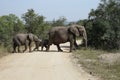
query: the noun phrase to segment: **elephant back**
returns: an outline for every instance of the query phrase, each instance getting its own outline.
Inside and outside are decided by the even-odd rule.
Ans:
[[[50,42],[54,43],[55,45],[66,42],[68,39],[67,30],[68,28],[67,27],[59,26],[57,27],[50,28],[52,29],[49,31],[49,38]]]
[[[27,39],[26,35],[27,36],[28,35],[23,33],[19,33],[17,34],[13,37],[13,42],[17,44],[17,45],[21,45],[25,44],[25,43]]]

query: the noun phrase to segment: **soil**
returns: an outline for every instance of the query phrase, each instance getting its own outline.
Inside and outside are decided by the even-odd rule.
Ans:
[[[82,67],[79,67],[79,68],[73,64],[70,57],[72,54],[73,53],[69,53],[69,43],[66,43],[61,45],[64,52],[57,52],[56,46],[52,45],[50,48],[50,51],[48,52],[42,51],[44,52],[38,51],[30,53],[26,52],[27,53],[15,53],[4,57],[0,59],[0,80],[98,80],[96,79],[88,73],[83,70]]]

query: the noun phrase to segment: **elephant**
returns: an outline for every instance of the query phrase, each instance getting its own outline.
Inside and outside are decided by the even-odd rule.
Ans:
[[[34,49],[35,52],[36,48],[39,52],[39,46],[41,46],[41,51],[43,51],[44,46],[47,50],[48,45],[48,41],[50,40],[47,39],[43,39],[41,40],[37,43],[35,44],[37,45]]]
[[[27,34],[23,33],[20,33],[16,34],[13,38],[13,53],[16,53],[16,49],[18,46],[18,52],[22,52],[20,50],[20,46],[24,45],[25,47],[26,48],[22,51],[25,52],[27,50],[27,46],[29,46],[29,52],[31,52],[31,44],[34,40],[35,43],[41,42],[40,41],[37,36],[31,33],[25,33]],[[37,46],[37,45],[36,44],[36,46]]]
[[[76,42],[76,37],[83,36],[83,40],[85,44],[86,49],[87,47],[87,37],[86,30],[84,26],[80,26],[80,25],[75,24],[67,27],[61,26],[54,27],[50,29],[48,34],[49,36],[49,41],[47,49],[48,52],[49,50],[50,45],[54,44],[55,45],[57,46],[58,51],[64,51],[60,48],[59,44],[67,42],[70,42],[70,51],[71,53],[73,49],[74,51],[75,47],[79,47],[78,46]]]

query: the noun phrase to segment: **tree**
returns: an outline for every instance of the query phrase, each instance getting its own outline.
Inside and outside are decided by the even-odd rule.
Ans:
[[[97,48],[110,49],[119,49],[120,47],[120,43],[119,45],[120,41],[120,1],[118,0],[101,0],[101,2],[96,10],[92,9],[90,13],[89,14],[89,18],[87,22],[89,22],[86,25],[86,27],[88,35],[88,44],[93,47]]]
[[[23,32],[25,28],[24,27],[22,22],[17,16],[13,14],[9,14],[9,15],[0,16],[0,45],[4,45],[2,46],[6,47],[12,44],[12,38],[14,34],[21,32]]]
[[[55,27],[58,26],[65,26],[66,20],[68,20],[64,17],[60,17],[59,19],[55,20],[53,20],[51,26]]]
[[[44,35],[46,31],[50,28],[50,26],[46,24],[46,22],[44,21],[45,17],[40,15],[36,14],[35,11],[33,9],[28,9],[28,11],[26,13],[22,15],[22,18],[24,21],[25,22],[25,26],[28,33],[32,33],[35,34],[41,38],[43,38],[45,35]],[[47,34],[46,35],[47,35]]]

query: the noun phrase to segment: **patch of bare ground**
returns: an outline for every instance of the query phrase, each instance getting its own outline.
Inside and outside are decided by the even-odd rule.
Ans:
[[[107,64],[114,65],[116,63],[120,63],[120,53],[110,53],[108,54],[101,54],[99,57],[100,61],[104,63],[109,63]]]
[[[6,56],[0,59],[0,80],[96,80],[96,78],[95,78],[86,72],[84,71],[82,67],[79,67],[79,69],[70,61],[72,61],[70,57],[72,54],[73,53],[69,53],[69,47],[63,47],[61,48],[65,51],[63,52],[57,52],[56,46],[52,45],[49,52],[41,51],[34,52],[30,53],[29,52],[23,53],[15,53],[11,55]],[[62,44],[61,46],[69,46],[69,43],[64,43],[66,44]]]

